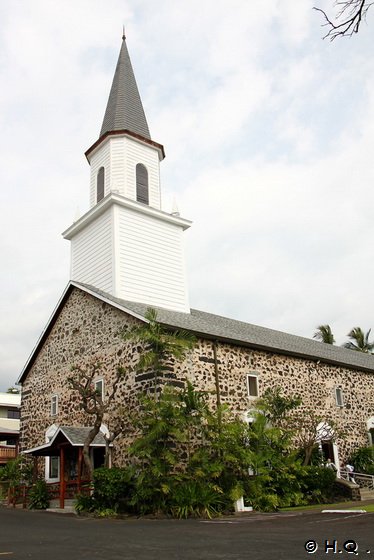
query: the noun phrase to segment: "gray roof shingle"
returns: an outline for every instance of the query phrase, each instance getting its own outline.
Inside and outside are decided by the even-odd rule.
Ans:
[[[138,134],[147,139],[151,139],[149,130],[143,107],[134,74],[131,63],[126,43],[125,37],[123,37],[122,45],[119,56],[105,113],[100,135],[100,137],[106,133],[121,130],[126,130]]]
[[[83,446],[88,433],[92,428],[90,427],[80,427],[64,426],[60,426],[59,429],[66,437],[70,441],[73,446]],[[100,431],[95,437],[91,445],[96,446],[105,446],[105,440],[103,435]]]

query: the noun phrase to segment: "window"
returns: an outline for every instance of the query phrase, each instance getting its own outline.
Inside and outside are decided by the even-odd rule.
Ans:
[[[59,457],[57,456],[51,456],[50,458],[49,456],[48,474],[48,478],[51,479],[59,479]]]
[[[369,440],[369,444],[374,446],[374,428],[371,428],[368,433]]]
[[[343,393],[341,388],[336,386],[335,391],[336,406],[341,407],[345,406],[344,405],[343,398]]]
[[[97,203],[101,201],[104,197],[104,192],[105,172],[104,167],[100,167],[100,168],[97,175]]]
[[[20,410],[17,408],[11,408],[7,410],[7,418],[10,419],[19,419],[20,417]]]
[[[258,375],[256,374],[248,374],[247,377],[247,391],[248,397],[252,398],[254,397],[258,397]]]
[[[148,205],[149,203],[148,175],[148,172],[146,168],[143,164],[136,164],[136,199],[137,201]]]
[[[51,399],[51,416],[56,416],[58,412],[58,395],[53,395]]]
[[[104,382],[101,378],[100,380],[95,381],[94,386],[95,386],[95,390],[98,395],[103,401],[104,393]]]

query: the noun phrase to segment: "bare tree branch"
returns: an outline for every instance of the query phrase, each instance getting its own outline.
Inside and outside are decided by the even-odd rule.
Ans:
[[[315,10],[322,13],[325,21],[324,26],[328,26],[329,30],[323,38],[328,38],[332,41],[338,37],[342,37],[351,36],[359,31],[360,26],[362,22],[366,17],[368,11],[374,2],[367,0],[336,0],[334,4],[338,9],[334,21],[328,17],[325,11],[317,7],[312,8]]]
[[[102,364],[96,357],[88,364],[83,366],[79,365],[72,367],[73,375],[68,378],[67,381],[70,388],[77,392],[80,397],[79,406],[85,413],[93,418],[93,425],[86,438],[83,448],[83,455],[85,464],[90,478],[92,477],[93,467],[90,455],[90,446],[98,433],[103,422],[104,416],[110,409],[116,395],[119,383],[126,373],[124,368],[118,366],[110,391],[105,395],[98,392],[95,386],[95,380],[100,377]],[[116,430],[116,433],[112,440],[110,435],[106,443],[106,455],[109,451],[109,445],[120,432]],[[108,458],[106,457],[104,462],[108,463]],[[117,430],[121,429],[118,421],[118,426]]]

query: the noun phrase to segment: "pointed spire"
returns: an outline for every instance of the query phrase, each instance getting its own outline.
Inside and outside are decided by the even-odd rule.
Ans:
[[[100,137],[106,133],[119,130],[126,130],[138,134],[147,139],[151,139],[149,130],[131,63],[126,43],[125,30],[123,26],[122,44],[111,89],[105,114],[100,134]]]

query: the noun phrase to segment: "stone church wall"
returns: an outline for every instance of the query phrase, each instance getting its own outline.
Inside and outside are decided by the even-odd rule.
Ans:
[[[216,376],[218,376],[221,402],[228,405],[234,414],[242,416],[252,408],[254,399],[247,396],[247,374],[258,374],[259,395],[268,387],[280,386],[286,395],[300,395],[305,406],[328,420],[332,420],[346,432],[346,437],[339,444],[340,457],[343,461],[354,447],[367,445],[366,422],[373,414],[374,392],[373,374],[325,364],[320,362],[254,350],[226,343],[217,343],[217,361],[215,366],[213,341],[200,339],[183,363],[171,365],[170,375],[162,381],[181,385],[187,377],[198,389],[207,391],[212,405],[216,403]],[[105,387],[109,387],[119,364],[130,371],[138,359],[141,348],[124,342],[119,333],[128,325],[133,325],[137,320],[118,309],[74,287],[31,368],[22,388],[21,444],[22,450],[41,445],[45,442],[45,432],[50,425],[88,426],[92,421],[79,409],[79,397],[70,390],[66,380],[72,374],[71,369],[73,365],[89,364],[98,359],[102,364],[101,372]],[[146,374],[129,373],[120,384],[115,405],[131,409],[136,405],[136,395],[141,391],[153,388],[154,379]],[[126,448],[132,436],[127,431],[125,436],[115,441],[114,460],[118,465],[126,460]],[[335,401],[335,387],[343,388],[344,406],[338,407]],[[51,397],[58,394],[58,413],[55,417],[51,415]]]

